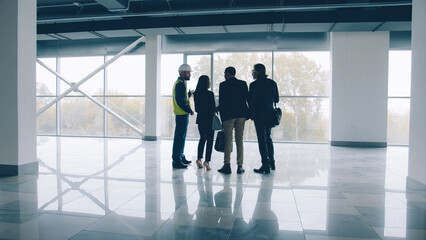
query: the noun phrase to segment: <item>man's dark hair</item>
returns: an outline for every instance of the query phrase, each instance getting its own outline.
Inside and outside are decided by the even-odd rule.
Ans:
[[[266,69],[264,65],[260,63],[254,65],[254,69],[259,75],[259,76],[263,77],[267,77],[269,75],[266,75]]]
[[[230,74],[230,76],[235,76],[236,72],[236,69],[235,68],[230,66],[231,67],[227,67],[225,70],[225,72]]]

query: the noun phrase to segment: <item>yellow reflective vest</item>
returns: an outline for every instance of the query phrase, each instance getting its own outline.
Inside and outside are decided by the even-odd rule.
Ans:
[[[174,84],[173,89],[172,95],[173,97],[173,111],[175,115],[184,115],[189,114],[183,110],[177,103],[176,100],[176,86],[179,82],[183,82],[185,85],[186,88],[186,83],[180,78],[178,78]],[[190,107],[190,102],[189,100],[187,91],[185,89],[185,101]]]

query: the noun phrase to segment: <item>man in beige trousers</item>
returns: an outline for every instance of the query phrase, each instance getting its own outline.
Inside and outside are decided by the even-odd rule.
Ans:
[[[236,71],[234,67],[226,67],[224,74],[226,80],[219,85],[219,110],[224,130],[225,139],[224,160],[224,164],[222,168],[218,169],[218,173],[231,174],[230,159],[231,149],[232,145],[233,131],[235,128],[235,139],[237,147],[237,173],[239,174],[244,173],[243,165],[244,155],[243,139],[245,122],[249,117],[248,102],[247,104],[248,96],[248,87],[246,82],[235,78]]]

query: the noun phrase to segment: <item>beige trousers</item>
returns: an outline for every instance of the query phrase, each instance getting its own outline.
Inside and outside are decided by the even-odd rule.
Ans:
[[[243,165],[244,153],[243,140],[244,130],[246,118],[234,118],[236,119],[232,119],[224,121],[223,124],[225,140],[224,157],[224,163],[229,165],[230,161],[231,149],[233,137],[233,129],[235,129],[235,139],[237,147],[237,164],[239,165]]]

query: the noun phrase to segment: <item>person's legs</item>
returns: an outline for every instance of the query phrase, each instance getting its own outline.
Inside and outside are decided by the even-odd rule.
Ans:
[[[188,161],[186,158],[184,154],[185,142],[186,137],[187,133],[188,126],[189,120],[189,116],[188,114],[186,115],[182,115],[185,116],[182,121],[184,121],[184,123],[182,124],[184,127],[183,141],[182,141],[180,157],[182,163],[187,164],[191,163],[191,161]]]
[[[233,136],[232,135],[235,119],[231,119],[223,122],[225,140],[224,157],[224,162],[225,164],[229,164],[230,162],[230,157],[232,144],[232,140]]]
[[[237,148],[237,166],[238,164],[237,170],[237,174],[241,174],[245,172],[244,167],[243,169],[244,155],[244,150],[243,139],[245,124],[246,119],[244,118],[238,118],[234,125],[235,129],[235,136]]]
[[[236,119],[231,119],[223,122],[224,134],[225,141],[224,152],[224,164],[222,168],[218,169],[218,172],[229,174],[231,173],[230,162],[230,158],[232,142],[232,133],[235,120]]]
[[[267,126],[265,128],[266,143],[268,152],[269,164],[272,170],[275,170],[274,150],[273,142],[271,136],[271,127]]]
[[[258,142],[259,152],[261,156],[262,165],[264,162],[264,161],[268,159],[268,155],[266,143],[266,132],[265,125],[260,121],[256,121],[255,119],[255,123],[254,121],[257,136]]]
[[[266,126],[265,121],[259,120],[255,120],[255,125],[258,141],[259,151],[261,156],[262,166],[258,169],[254,169],[254,172],[258,173],[262,173],[265,174],[270,173],[267,144],[266,135]]]
[[[211,161],[212,149],[213,147],[214,133],[213,129],[210,127],[206,129],[206,136],[207,140],[206,153],[205,159],[208,163],[209,162]]]
[[[243,165],[244,157],[244,150],[243,139],[245,124],[246,119],[244,118],[237,118],[234,124],[235,130],[235,139],[237,147],[237,164],[241,166]]]
[[[173,151],[172,155],[173,165],[183,164],[182,163],[182,157],[184,145],[188,123],[188,115],[176,115],[175,120],[176,120],[176,124],[175,128],[173,146]]]
[[[200,123],[199,122],[198,127],[200,138],[198,145],[198,148],[197,159],[202,159],[203,157],[204,148],[207,136],[206,130],[202,123]]]

